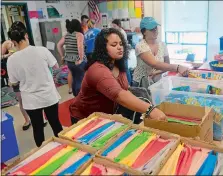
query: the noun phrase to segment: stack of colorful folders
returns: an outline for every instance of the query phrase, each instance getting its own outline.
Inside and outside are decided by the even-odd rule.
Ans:
[[[126,123],[126,124],[123,123],[112,119],[106,118],[102,116],[94,116],[86,120],[73,126],[70,130],[59,136],[65,139],[68,139],[85,145],[89,145],[94,148],[98,150],[105,146],[108,142],[108,141],[128,128],[128,123],[132,122],[127,119],[122,120],[127,122]],[[118,118],[122,119],[122,116]]]
[[[151,132],[134,129],[131,129],[122,135],[113,143],[103,151],[100,155],[114,162],[127,166],[132,169],[136,170],[143,174],[156,174],[157,169],[162,163],[165,159],[169,153],[171,149],[177,146],[177,139],[172,138],[168,139],[161,138],[161,136]]]
[[[35,152],[31,154],[24,160],[20,162],[14,167],[11,169],[7,171],[7,175],[69,175],[73,174],[82,166],[88,161],[92,158],[92,155],[77,148],[64,144],[58,143],[60,142],[51,141],[41,148]]]
[[[192,125],[199,125],[202,121],[202,119],[194,118],[185,117],[173,116],[167,115],[167,121],[170,122],[180,123],[182,124],[194,126]]]
[[[123,175],[124,173],[124,172],[118,169],[108,166],[102,165],[104,164],[99,164],[95,162],[93,162],[84,170],[85,171],[80,174],[83,175],[89,175],[93,176],[106,175]]]
[[[223,175],[223,153],[219,153],[212,150],[207,150],[209,149],[199,147],[195,147],[191,145],[182,143],[183,144],[179,144],[177,148],[168,160],[160,172],[159,175]]]

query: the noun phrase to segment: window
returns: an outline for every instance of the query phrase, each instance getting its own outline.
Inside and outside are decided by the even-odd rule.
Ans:
[[[207,31],[208,17],[208,1],[165,1],[165,41],[167,45],[169,51],[170,59],[175,60],[181,61],[185,61],[204,62],[207,58],[207,35],[208,35]]]

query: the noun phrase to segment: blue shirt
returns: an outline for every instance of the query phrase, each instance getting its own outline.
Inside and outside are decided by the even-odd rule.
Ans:
[[[95,39],[98,34],[98,32],[99,34],[101,30],[97,28],[94,28],[90,29],[85,33],[84,38],[85,38],[86,52],[84,53],[92,53],[94,49],[94,47]]]

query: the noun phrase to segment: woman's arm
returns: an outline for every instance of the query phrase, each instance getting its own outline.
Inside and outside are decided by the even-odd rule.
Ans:
[[[82,61],[84,56],[84,35],[82,33],[78,33],[76,34],[77,40],[78,52],[80,60]]]
[[[168,56],[164,56],[164,61],[165,63],[170,64],[169,54]]]
[[[143,52],[145,53],[141,53],[139,56],[145,63],[158,70],[166,71],[179,72],[179,73],[184,75],[188,70],[188,68],[180,65],[173,64],[169,64],[162,62],[156,60],[153,55],[149,52]]]
[[[114,77],[112,73],[106,66],[102,66],[101,64],[95,64],[89,68],[85,76],[89,86],[93,87],[99,92],[112,101],[117,103],[131,110],[136,111],[142,113],[146,113],[147,110],[150,106],[150,104],[143,101],[138,98],[128,91],[123,89],[116,79]],[[161,119],[165,119],[165,116],[163,112],[155,108],[151,113],[150,116],[152,118]]]
[[[164,51],[164,62],[170,64],[169,54],[168,49],[165,43],[163,43]]]
[[[8,54],[4,54],[10,49],[9,45],[13,45],[11,41],[8,40],[4,42],[1,46],[1,56],[2,54],[1,59],[3,59],[8,58],[12,53],[9,52]]]
[[[63,47],[65,42],[65,37],[63,36],[60,40],[57,45],[57,49],[61,59],[63,61],[64,54],[65,52]]]
[[[141,100],[131,93],[130,91],[122,90],[118,95],[117,99],[116,100],[117,103],[133,111],[139,112],[141,113],[145,113],[150,106],[151,104],[148,103]],[[150,114],[149,116],[154,119],[165,119],[165,114],[161,111],[159,109],[155,108]]]

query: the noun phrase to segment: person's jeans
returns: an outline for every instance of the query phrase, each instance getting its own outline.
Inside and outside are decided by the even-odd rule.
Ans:
[[[30,110],[26,110],[26,111],[30,118],[32,124],[33,130],[34,139],[37,146],[38,147],[40,147],[44,141],[45,139],[44,134],[44,130],[43,109],[45,113],[49,123],[53,131],[55,136],[58,137],[58,133],[62,131],[63,129],[59,120],[58,109],[58,103],[57,103],[53,105],[48,107],[38,109]]]
[[[67,62],[68,67],[71,72],[73,81],[72,83],[72,87],[73,95],[76,96],[77,96],[80,90],[82,82],[85,72],[86,61],[83,61],[81,64],[77,65],[76,66],[74,62]]]

